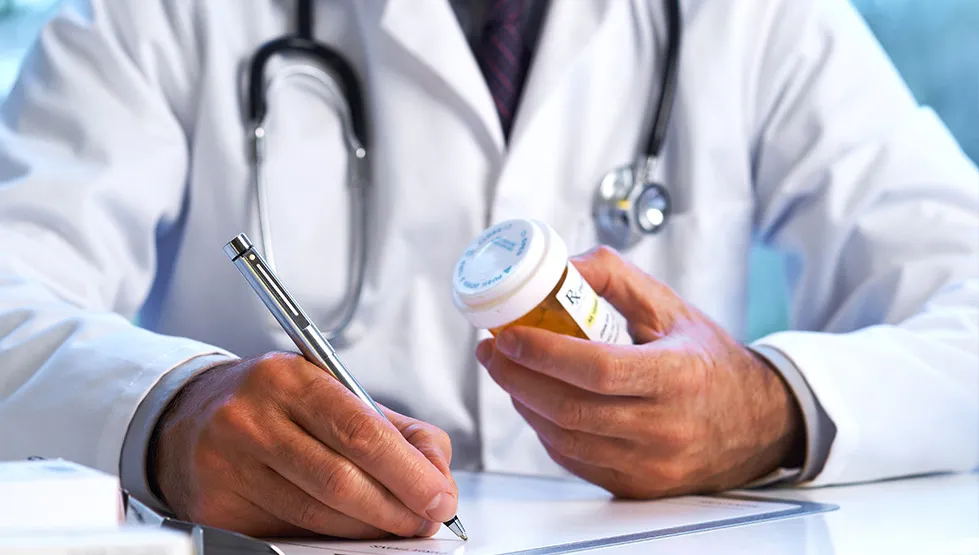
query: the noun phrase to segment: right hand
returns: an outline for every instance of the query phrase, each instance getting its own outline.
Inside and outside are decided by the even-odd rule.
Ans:
[[[329,374],[296,354],[276,353],[236,361],[207,370],[184,387],[169,406],[155,429],[150,469],[167,504],[182,519],[258,536],[281,536],[313,533],[348,538],[374,538],[392,534],[407,537],[432,535],[457,512],[458,492],[450,473],[451,446],[447,434],[436,427],[384,409],[390,423],[356,397]]]

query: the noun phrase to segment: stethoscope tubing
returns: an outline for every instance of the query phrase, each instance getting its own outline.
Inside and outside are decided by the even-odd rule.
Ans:
[[[357,312],[362,297],[366,272],[370,208],[369,203],[370,176],[368,118],[366,101],[360,81],[352,65],[338,51],[313,39],[314,19],[312,0],[296,0],[296,34],[275,39],[260,46],[248,64],[245,117],[251,141],[252,184],[256,197],[256,206],[263,253],[270,266],[275,267],[275,261],[267,182],[264,169],[266,135],[265,122],[268,112],[268,94],[275,80],[270,80],[267,74],[269,62],[273,57],[292,54],[306,57],[320,72],[288,70],[320,82],[330,94],[339,113],[348,150],[348,184],[351,195],[351,270],[348,275],[347,289],[334,324],[323,331],[328,340],[341,343]],[[651,173],[661,155],[676,98],[682,36],[682,18],[680,0],[666,0],[668,24],[668,42],[660,93],[644,155],[633,168],[632,174],[636,180],[632,190],[622,200],[634,201],[652,187],[660,191],[667,206],[662,217],[668,216],[669,198],[666,188],[651,182]]]

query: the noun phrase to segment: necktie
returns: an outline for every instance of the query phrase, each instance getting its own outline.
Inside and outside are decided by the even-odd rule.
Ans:
[[[499,114],[505,137],[509,137],[510,132],[531,58],[530,45],[523,32],[523,16],[526,3],[533,0],[491,0],[492,4],[487,11],[478,49],[478,59]]]

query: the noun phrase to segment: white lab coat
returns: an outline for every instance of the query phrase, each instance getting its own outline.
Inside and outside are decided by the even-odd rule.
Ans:
[[[678,212],[666,231],[624,253],[739,337],[744,333],[748,245],[758,236],[789,253],[793,330],[761,340],[795,361],[839,431],[818,484],[975,467],[979,453],[979,175],[932,112],[918,108],[862,22],[845,0],[686,0],[684,48],[678,95],[660,175],[671,188]],[[292,347],[222,252],[222,245],[240,231],[258,237],[242,116],[243,68],[258,45],[291,29],[292,2],[266,0],[96,0],[66,9],[47,27],[5,109],[0,130],[0,458],[55,454],[115,472],[128,423],[137,406],[163,373],[197,355],[224,351],[242,356]],[[363,77],[370,112],[374,179],[370,261],[356,341],[340,355],[379,401],[445,428],[453,436],[457,466],[502,471],[557,473],[535,436],[472,356],[476,336],[450,302],[450,271],[462,248],[491,221],[527,216],[551,222],[575,252],[597,244],[589,207],[598,180],[608,169],[632,161],[644,142],[661,76],[666,29],[662,0],[553,0],[507,151],[488,88],[446,0],[317,0],[317,37],[343,50]],[[348,218],[344,157],[335,114],[308,85],[293,83],[274,93],[269,127],[272,216],[281,275],[315,320],[325,324],[341,299],[347,270]],[[128,323],[139,315],[144,330]]]

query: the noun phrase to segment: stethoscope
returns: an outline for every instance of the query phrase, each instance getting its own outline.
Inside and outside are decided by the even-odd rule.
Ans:
[[[348,155],[348,186],[351,191],[351,224],[350,265],[345,293],[333,325],[322,329],[328,340],[342,343],[361,302],[367,261],[368,198],[371,185],[365,100],[355,70],[340,53],[313,38],[314,18],[311,0],[297,0],[297,33],[267,42],[260,47],[251,59],[248,70],[247,111],[252,185],[256,196],[260,242],[266,262],[275,270],[276,266],[268,204],[268,188],[264,173],[266,133],[265,124],[270,92],[286,80],[296,77],[316,82],[325,101],[335,109],[341,122],[341,131]],[[668,189],[653,178],[664,144],[676,93],[682,29],[680,0],[665,0],[668,14],[668,45],[660,95],[645,153],[633,164],[612,169],[601,180],[593,201],[593,214],[601,241],[623,249],[634,245],[644,237],[661,231],[667,224],[672,209]],[[273,56],[290,54],[305,56],[316,64],[291,67],[266,80],[267,65]]]

